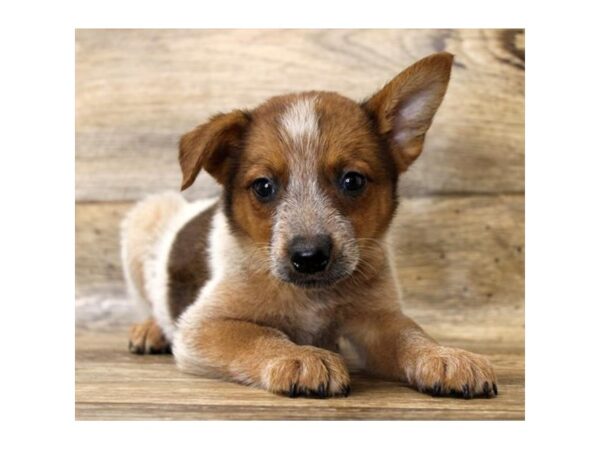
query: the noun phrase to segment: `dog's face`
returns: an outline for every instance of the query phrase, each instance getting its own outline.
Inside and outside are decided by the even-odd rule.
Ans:
[[[243,149],[225,186],[233,222],[256,242],[268,245],[271,272],[280,279],[304,286],[318,286],[331,284],[355,271],[360,255],[357,239],[375,238],[384,230],[393,213],[396,174],[390,154],[381,146],[368,116],[358,104],[337,94],[316,92],[273,98],[254,111],[245,138]]]
[[[403,72],[367,101],[360,104],[334,93],[314,92],[274,97],[251,112],[236,111],[216,117],[181,138],[180,160],[184,177],[183,188],[189,186],[203,167],[224,186],[226,212],[233,229],[255,245],[258,260],[267,260],[272,276],[302,287],[323,287],[331,285],[355,272],[373,244],[387,229],[396,208],[396,186],[398,177],[420,154],[425,134],[446,90],[452,62],[452,55],[442,53],[425,58]]]

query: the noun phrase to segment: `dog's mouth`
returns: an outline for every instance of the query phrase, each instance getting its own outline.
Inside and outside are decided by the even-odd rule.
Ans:
[[[322,289],[330,287],[345,279],[350,276],[350,272],[343,270],[331,270],[322,273],[309,275],[301,274],[287,270],[285,272],[276,274],[277,277],[283,281],[305,289]]]
[[[289,279],[284,281],[288,282],[302,288],[309,289],[319,289],[326,288],[332,286],[342,279],[340,278],[316,278],[290,277]]]

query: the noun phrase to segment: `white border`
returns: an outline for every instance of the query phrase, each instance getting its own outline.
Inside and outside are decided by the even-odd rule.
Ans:
[[[1,438],[24,447],[55,442],[62,446],[170,448],[181,446],[220,447],[303,448],[307,446],[372,448],[376,446],[426,448],[537,448],[549,445],[576,448],[596,441],[598,352],[599,244],[599,150],[597,132],[600,72],[598,68],[596,18],[592,3],[573,1],[566,3],[508,1],[362,2],[351,8],[348,2],[130,2],[120,1],[93,2],[14,2],[4,7],[1,22],[3,152],[2,198],[5,206],[2,223],[3,325],[5,352],[2,374],[4,411],[9,412]],[[74,27],[326,27],[395,28],[444,27],[526,27],[527,69],[527,220],[526,224],[527,422],[517,423],[356,422],[352,423],[179,423],[149,426],[144,423],[74,423],[74,272],[74,150]]]

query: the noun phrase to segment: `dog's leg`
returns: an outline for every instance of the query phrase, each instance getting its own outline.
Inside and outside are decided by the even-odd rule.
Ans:
[[[469,398],[476,396],[491,397],[498,394],[495,372],[487,358],[461,349],[442,346],[424,332],[414,321],[402,314],[400,310],[394,307],[361,311],[360,315],[353,314],[352,318],[346,323],[345,332],[352,342],[356,344],[364,355],[367,370],[375,374],[388,378],[405,380],[422,392],[434,395],[448,395]]]
[[[157,324],[154,319],[148,319],[141,323],[133,325],[130,330],[129,337],[129,351],[136,354],[159,354],[170,353],[170,345],[159,326]]]
[[[317,347],[296,345],[281,331],[244,321],[211,319],[195,324],[189,323],[176,333],[173,351],[178,366],[186,372],[201,373],[209,368],[242,383],[258,386],[275,393],[292,396],[307,396],[324,397],[349,394],[350,377],[341,355]]]

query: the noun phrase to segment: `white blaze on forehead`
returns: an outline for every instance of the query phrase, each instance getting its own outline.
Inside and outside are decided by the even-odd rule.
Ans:
[[[271,240],[271,270],[281,278],[286,279],[288,267],[287,251],[290,241],[296,236],[313,236],[319,234],[331,235],[338,255],[337,272],[351,273],[358,262],[358,254],[353,243],[354,236],[351,224],[333,205],[319,184],[319,155],[322,151],[319,126],[319,117],[317,109],[319,99],[317,94],[298,98],[289,103],[279,119],[279,133],[288,148],[286,152],[289,172],[289,178],[284,195],[277,206]]]
[[[281,118],[281,125],[285,133],[291,140],[295,144],[308,144],[313,143],[317,140],[319,135],[318,118],[315,106],[316,102],[316,97],[303,97],[293,102],[286,110]]]
[[[324,228],[322,215],[326,215],[328,201],[318,185],[318,169],[317,154],[319,150],[319,138],[318,115],[316,109],[317,96],[313,95],[298,98],[289,103],[280,118],[280,132],[288,147],[287,157],[289,172],[289,179],[286,189],[284,198],[277,208],[276,231],[283,228],[295,230],[293,234],[315,234],[316,230]]]

